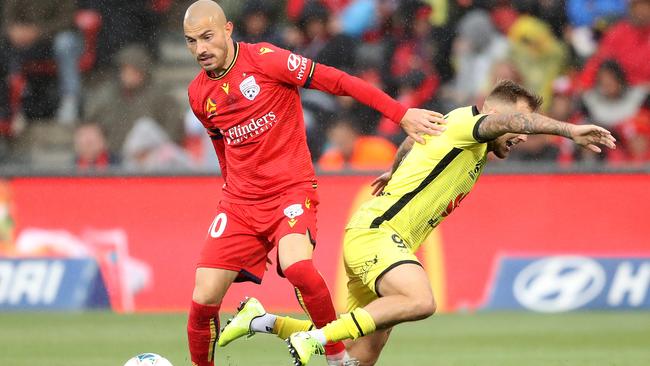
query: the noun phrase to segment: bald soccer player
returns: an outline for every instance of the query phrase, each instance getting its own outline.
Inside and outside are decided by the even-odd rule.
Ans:
[[[444,131],[446,122],[439,113],[418,109],[408,109],[381,91],[359,79],[268,43],[250,44],[234,41],[231,37],[234,27],[217,3],[207,0],[194,2],[187,10],[184,19],[184,32],[187,46],[203,69],[188,86],[189,102],[194,113],[203,124],[213,142],[224,180],[223,193],[198,261],[187,329],[192,363],[198,366],[213,365],[215,344],[222,346],[248,332],[274,330],[282,334],[284,320],[269,314],[244,323],[233,322],[219,335],[219,310],[222,300],[232,282],[249,281],[260,284],[265,271],[268,253],[278,246],[277,271],[294,286],[298,300],[316,326],[321,327],[337,318],[326,283],[312,263],[312,254],[316,240],[317,184],[308,148],[298,87],[313,88],[337,95],[348,95],[380,112],[397,123],[415,140],[424,143],[423,135],[436,135]],[[332,342],[325,346],[328,363],[332,365],[350,364],[342,342]]]

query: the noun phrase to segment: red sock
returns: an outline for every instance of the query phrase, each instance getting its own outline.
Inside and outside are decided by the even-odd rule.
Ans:
[[[312,260],[304,260],[295,263],[283,271],[285,276],[296,289],[298,299],[304,309],[308,314],[316,327],[320,328],[337,319],[336,314],[327,285],[321,275],[314,266]],[[325,346],[326,355],[335,355],[344,351],[345,347],[341,341],[334,343],[330,343]]]
[[[189,348],[193,365],[198,366],[214,366],[214,351],[216,347],[216,343],[220,329],[219,326],[219,313],[220,305],[202,305],[193,301],[190,310],[187,328]]]

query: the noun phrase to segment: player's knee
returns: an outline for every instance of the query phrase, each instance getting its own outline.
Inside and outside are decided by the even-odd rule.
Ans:
[[[230,283],[217,276],[212,276],[204,274],[200,274],[196,276],[194,289],[192,295],[192,300],[197,303],[203,305],[219,305]]]
[[[218,292],[205,287],[195,286],[192,296],[192,301],[199,304],[204,305],[219,305],[222,300],[219,295]]]
[[[434,298],[431,296],[413,299],[411,303],[413,320],[420,320],[425,319],[431,316],[435,313],[436,309],[436,304]]]

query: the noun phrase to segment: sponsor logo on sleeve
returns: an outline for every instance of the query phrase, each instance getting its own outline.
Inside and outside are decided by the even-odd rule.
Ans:
[[[294,54],[290,54],[287,61],[287,66],[289,71],[292,72],[298,70],[298,74],[296,75],[296,79],[303,80],[307,71],[307,65],[309,60],[305,57]]]
[[[301,63],[301,59],[302,57],[292,53],[293,54],[290,54],[288,58],[287,63],[288,70],[292,72],[297,70]]]

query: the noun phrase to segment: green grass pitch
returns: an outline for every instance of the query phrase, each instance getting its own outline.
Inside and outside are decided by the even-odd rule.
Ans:
[[[401,325],[396,328],[378,364],[383,365],[516,366],[582,366],[633,366],[650,365],[650,312],[606,312],[592,313],[586,312],[557,315],[543,315],[523,313],[490,313],[437,315],[425,321]],[[190,366],[186,353],[185,314],[119,315],[105,312],[75,314],[63,313],[0,313],[0,366],[122,366],[127,359],[139,353],[153,352],[163,354],[176,366]],[[290,365],[286,345],[274,336],[258,335],[249,340],[239,340],[222,349],[217,349],[217,365],[240,366],[267,366]],[[313,360],[312,365],[326,365],[323,357]]]

